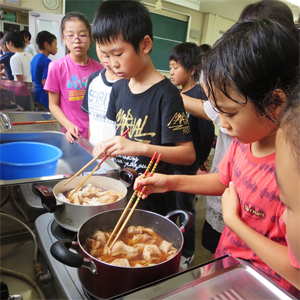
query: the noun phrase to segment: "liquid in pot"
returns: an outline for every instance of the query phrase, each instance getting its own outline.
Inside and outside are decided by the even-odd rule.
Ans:
[[[171,243],[163,239],[150,228],[139,226],[131,226],[124,230],[112,248],[109,248],[106,244],[111,234],[111,232],[96,231],[91,237],[87,239],[85,245],[83,246],[84,250],[97,259],[112,265],[127,267],[142,267],[155,265],[171,259],[179,251],[173,247]]]

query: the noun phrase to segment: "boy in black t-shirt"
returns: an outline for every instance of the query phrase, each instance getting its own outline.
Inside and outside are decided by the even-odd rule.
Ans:
[[[200,57],[201,51],[199,46],[194,43],[184,42],[177,45],[169,52],[169,60],[171,80],[175,86],[182,86],[181,94],[198,99],[200,106],[202,101],[207,100],[207,99],[203,89],[198,82],[199,81],[201,69],[199,67]],[[188,115],[196,156],[196,160],[191,166],[184,166],[177,164],[174,166],[175,174],[180,175],[196,175],[199,168],[208,172],[205,165],[206,160],[210,152],[215,137],[214,128],[214,124],[210,121],[198,118],[188,113]],[[182,251],[181,267],[187,268],[193,259],[195,248],[195,224],[191,229],[184,233],[184,245]],[[179,192],[175,192],[177,209],[181,209],[189,211],[193,213],[195,220],[195,211],[194,202],[195,194]]]
[[[190,127],[178,89],[155,69],[149,54],[153,45],[152,22],[148,10],[140,1],[112,1],[108,0],[101,4],[94,18],[92,29],[93,36],[100,50],[104,54],[104,58],[116,74],[122,78],[113,85],[106,117],[116,123],[116,136],[96,145],[93,152],[95,156],[101,153],[110,157],[116,157],[116,162],[122,167],[130,167],[142,174],[145,170],[154,152],[162,154],[161,161],[158,166],[157,172],[168,174],[173,174],[173,164],[190,165],[195,161],[195,153],[190,132]],[[149,210],[164,215],[175,208],[175,198],[173,192],[161,195],[157,194],[144,201],[140,201],[138,208]],[[120,134],[129,128],[128,138],[120,137]]]

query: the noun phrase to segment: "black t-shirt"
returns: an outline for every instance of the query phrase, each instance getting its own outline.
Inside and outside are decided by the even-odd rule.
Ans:
[[[113,85],[106,117],[111,120],[116,122],[116,135],[122,134],[126,129],[130,129],[127,138],[133,141],[157,145],[170,146],[174,146],[175,143],[192,141],[189,123],[184,108],[181,96],[178,90],[168,79],[164,79],[154,85],[142,93],[136,94],[131,93],[128,85],[130,80],[121,79]],[[139,207],[157,212],[161,214],[165,214],[171,209],[176,208],[170,203],[174,200],[169,198],[172,193],[150,195],[146,201],[140,201]],[[115,162],[119,164],[122,168],[129,167],[133,168],[141,174],[144,172],[151,158],[142,156],[137,157],[127,156],[117,156]],[[156,173],[173,174],[174,170],[173,165],[160,160]],[[153,202],[150,201],[151,197]]]
[[[188,113],[188,118],[190,125],[193,142],[196,154],[196,160],[192,165],[188,166],[179,165],[175,165],[175,170],[179,171],[183,174],[191,175],[195,174],[199,168],[206,160],[210,152],[215,136],[215,131],[213,122],[196,117]],[[203,89],[200,85],[196,85],[196,86],[189,90],[183,93],[186,95],[194,98],[203,100],[207,100],[207,97]]]

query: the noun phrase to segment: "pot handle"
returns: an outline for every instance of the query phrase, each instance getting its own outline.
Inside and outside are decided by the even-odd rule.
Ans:
[[[69,251],[70,247],[75,248],[75,246],[79,246],[77,242],[72,242],[71,240],[67,239],[63,239],[56,242],[51,246],[50,251],[50,252],[54,258],[58,260],[60,262],[71,267],[79,268],[82,267],[88,268],[91,272],[92,274],[96,275],[98,274],[96,266],[94,262],[93,261],[83,257],[81,254]]]
[[[194,218],[192,213],[188,211],[182,210],[176,210],[169,212],[166,216],[166,218],[171,220],[175,223],[178,216],[183,215],[184,219],[181,223],[180,229],[182,233],[191,229],[194,223]]]
[[[51,192],[44,186],[40,185],[36,185],[35,187],[41,199],[42,204],[45,209],[49,212],[52,213],[56,211],[57,210],[61,210],[64,208],[64,204],[59,204],[58,206],[55,197],[52,192]]]
[[[128,187],[132,186],[135,180],[138,176],[138,172],[135,169],[127,167],[127,168],[122,169],[120,172],[120,179],[124,184],[127,188]]]

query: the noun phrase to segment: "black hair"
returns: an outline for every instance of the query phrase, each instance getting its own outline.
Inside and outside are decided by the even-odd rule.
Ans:
[[[295,27],[293,14],[291,10],[287,4],[281,1],[275,0],[263,0],[258,2],[252,3],[245,7],[242,12],[239,18],[239,21],[246,18],[267,18],[277,22],[289,29],[292,33],[296,35],[299,40],[299,35],[297,32],[297,28]]]
[[[31,35],[29,31],[27,30],[24,30],[20,31],[24,38],[27,37],[28,37],[30,42],[31,38]]]
[[[237,103],[244,105],[249,101],[253,103],[259,115],[266,116],[275,122],[276,120],[271,112],[273,108],[282,104],[282,101],[278,94],[273,92],[280,88],[287,96],[299,80],[299,43],[292,33],[286,28],[278,23],[268,19],[244,19],[234,25],[215,43],[210,51],[206,53],[203,67],[205,84],[208,91],[208,97],[210,97],[219,111],[224,112],[218,106],[214,90],[216,88],[220,90],[224,95]],[[229,96],[228,90],[230,88],[240,94],[244,100],[237,100]]]
[[[63,33],[67,22],[72,21],[70,20],[76,19],[84,23],[89,33],[90,38],[92,36],[91,31],[91,26],[89,21],[88,20],[82,13],[78,12],[69,12],[71,13],[67,13],[63,18],[61,22],[60,30],[61,36],[65,35]]]
[[[2,39],[4,35],[4,32],[2,31],[0,31],[0,39]]]
[[[101,3],[95,15],[92,26],[92,33],[95,41],[100,44],[106,44],[116,40],[120,37],[123,41],[132,45],[137,54],[139,51],[139,43],[148,35],[153,41],[153,26],[148,9],[138,0],[124,0],[118,1],[112,0],[108,0]]]
[[[36,44],[37,44],[39,49],[42,50],[44,50],[44,43],[46,42],[50,45],[51,45],[53,41],[57,39],[56,36],[51,33],[47,31],[40,31],[37,35],[36,40]]]
[[[185,68],[186,73],[187,73],[192,70],[196,71],[195,72],[192,76],[194,81],[198,81],[200,76],[200,56],[201,52],[199,46],[194,43],[188,42],[183,42],[173,47],[169,54],[169,61],[173,60],[177,63],[178,63]]]
[[[7,32],[4,37],[6,42],[7,43],[12,42],[13,46],[16,48],[23,48],[24,46],[24,40],[22,35],[19,31],[15,30],[11,30]]]
[[[288,97],[286,106],[282,117],[280,120],[280,127],[282,130],[283,136],[290,145],[292,153],[296,159],[298,163],[297,167],[300,173],[300,138],[299,140],[300,132],[300,117],[299,119],[300,113],[300,83]]]
[[[204,53],[210,50],[211,50],[211,46],[208,44],[202,44],[199,46],[201,53]]]

